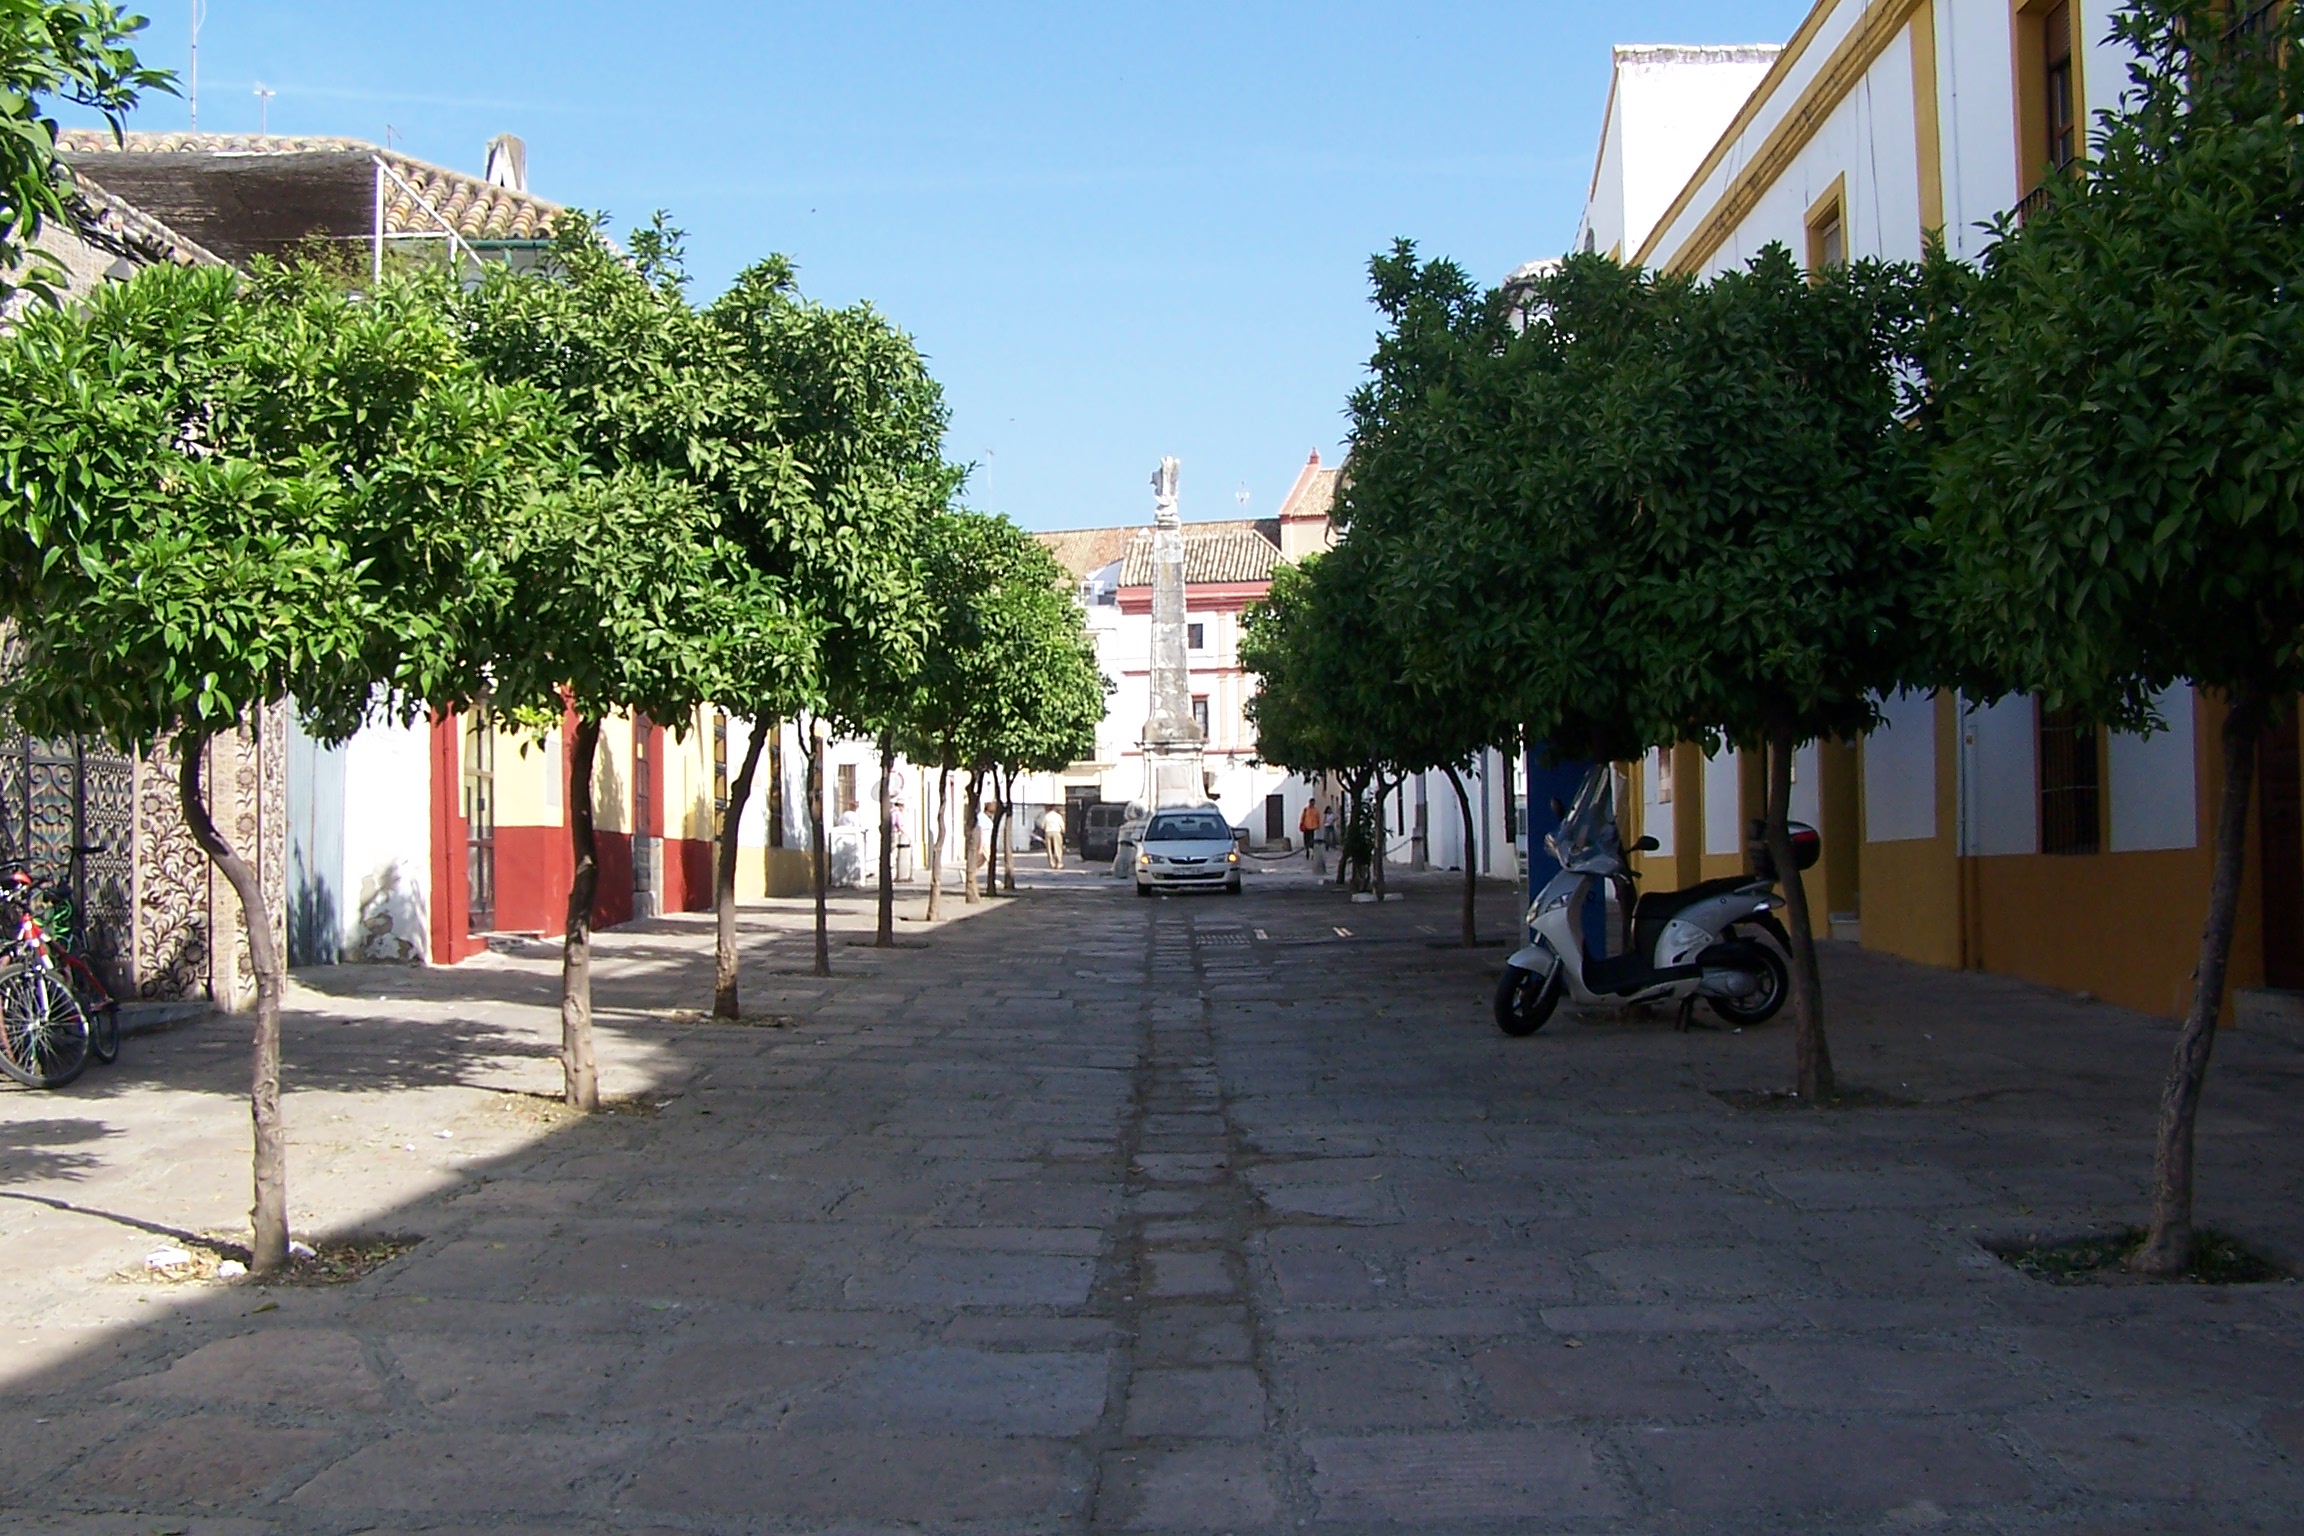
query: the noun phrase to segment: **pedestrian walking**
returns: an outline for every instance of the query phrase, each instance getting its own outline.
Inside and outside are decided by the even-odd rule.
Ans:
[[[993,868],[992,842],[996,809],[996,802],[985,801],[976,820],[977,844],[977,869],[988,876]]]
[[[1316,858],[1315,847],[1321,827],[1321,812],[1316,802],[1308,799],[1300,815],[1298,826],[1306,859],[1309,863]]]
[[[1066,826],[1064,815],[1060,809],[1052,806],[1045,812],[1041,822],[1041,826],[1049,869],[1061,871],[1064,867],[1064,842]]]
[[[1332,804],[1323,809],[1321,820],[1322,842],[1327,849],[1334,850],[1338,843],[1338,819],[1336,809]]]

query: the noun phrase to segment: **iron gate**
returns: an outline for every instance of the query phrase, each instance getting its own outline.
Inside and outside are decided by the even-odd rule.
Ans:
[[[98,743],[79,739],[41,740],[10,725],[0,728],[0,859],[24,861],[38,881],[65,880],[80,916],[83,946],[109,984],[119,989],[128,981],[124,959],[130,953],[133,906],[135,761]]]

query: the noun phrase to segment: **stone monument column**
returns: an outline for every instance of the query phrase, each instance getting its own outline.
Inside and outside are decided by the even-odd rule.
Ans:
[[[1203,735],[1191,712],[1186,625],[1183,539],[1177,509],[1178,460],[1165,456],[1151,482],[1155,493],[1155,516],[1152,536],[1153,582],[1150,671],[1151,707],[1141,742],[1146,768],[1144,803],[1151,809],[1207,803],[1202,757]]]

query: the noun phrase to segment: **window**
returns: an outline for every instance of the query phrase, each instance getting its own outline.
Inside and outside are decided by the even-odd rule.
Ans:
[[[2085,96],[2074,9],[2069,0],[2020,0],[2014,19],[2014,77],[2017,87],[2019,189],[2025,194],[2017,209],[2020,218],[2036,206],[2046,180],[2074,165],[2086,148],[2081,135]]]
[[[1230,825],[1222,815],[1214,812],[1186,812],[1157,816],[1150,822],[1144,835],[1145,842],[1230,840],[1232,835]]]
[[[1827,191],[1810,209],[1806,221],[1807,267],[1813,273],[1844,265],[1847,260],[1844,177],[1836,177]]]
[[[859,806],[857,765],[851,763],[839,764],[836,771],[836,791],[837,795],[835,815],[843,815],[857,810]]]
[[[2045,854],[2094,854],[2101,849],[2100,731],[2068,709],[2042,709],[2038,718],[2039,849]]]
[[[715,711],[713,719],[712,754],[713,809],[716,829],[725,814],[729,800],[728,752],[729,748],[729,716],[723,711]]]
[[[1204,742],[1209,738],[1209,703],[1206,696],[1194,696],[1191,701],[1192,718]]]
[[[764,750],[764,761],[768,769],[767,800],[767,827],[769,846],[780,849],[786,846],[786,796],[782,722],[769,725],[769,738]]]
[[[1205,647],[1205,624],[1196,622],[1187,624],[1188,649],[1192,651],[1202,651]]]
[[[2073,59],[2069,1],[2053,6],[2042,20],[2043,98],[2045,141],[2045,166],[2050,171],[2059,171],[2071,164],[2077,154]]]
[[[652,833],[653,786],[651,782],[654,753],[654,726],[645,716],[635,716],[633,724],[633,818],[632,835],[644,838]]]
[[[482,705],[466,715],[462,775],[467,847],[467,933],[483,933],[494,929],[494,860],[495,800],[493,777],[495,731],[491,711]]]
[[[1655,803],[1660,806],[1672,804],[1674,789],[1674,749],[1670,747],[1655,748]]]

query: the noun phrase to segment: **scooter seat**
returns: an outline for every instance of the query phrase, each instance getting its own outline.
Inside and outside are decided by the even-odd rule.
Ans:
[[[1634,908],[1632,954],[1644,956],[1652,955],[1657,940],[1666,924],[1682,911],[1712,897],[1737,892],[1751,885],[1756,877],[1747,873],[1705,881],[1679,890],[1643,893]]]
[[[1700,882],[1695,885],[1672,891],[1648,891],[1639,896],[1634,912],[1635,923],[1662,922],[1689,906],[1714,896],[1735,892],[1752,883],[1755,877],[1748,873]]]

